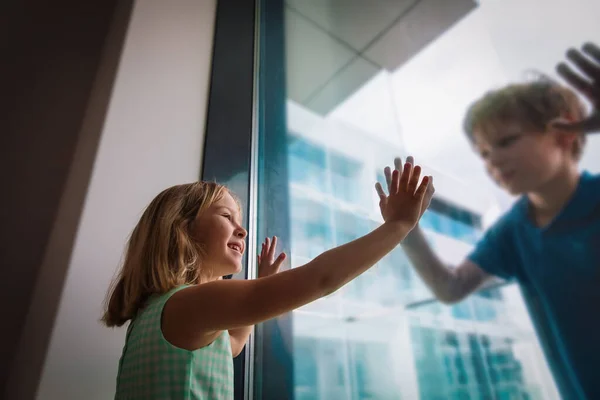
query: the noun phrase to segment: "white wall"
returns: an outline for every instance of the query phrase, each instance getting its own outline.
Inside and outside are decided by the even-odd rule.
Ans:
[[[38,390],[38,399],[106,399],[114,396],[117,365],[124,340],[125,329],[111,330],[99,324],[105,293],[119,263],[126,240],[146,204],[161,190],[171,185],[198,180],[200,170],[210,72],[216,0],[138,0],[134,6],[112,95],[106,118],[58,312]],[[38,282],[27,326],[35,325],[36,303],[40,301],[41,282]],[[77,155],[71,173],[77,174]]]

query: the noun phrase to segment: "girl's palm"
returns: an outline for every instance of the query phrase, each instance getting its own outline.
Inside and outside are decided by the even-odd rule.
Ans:
[[[412,156],[407,161],[403,168],[400,159],[395,159],[396,168],[392,173],[389,168],[384,169],[388,186],[389,195],[386,195],[382,187],[378,182],[375,186],[380,199],[380,208],[384,221],[396,221],[404,223],[410,226],[410,228],[414,227],[429,205],[434,191],[431,177],[425,176],[419,185],[421,166],[413,166]]]
[[[277,244],[277,238],[275,235],[272,239],[267,237],[263,243],[260,255],[257,256],[258,266],[258,278],[266,277],[277,273],[286,257],[286,254],[282,252],[275,259],[275,255]]]

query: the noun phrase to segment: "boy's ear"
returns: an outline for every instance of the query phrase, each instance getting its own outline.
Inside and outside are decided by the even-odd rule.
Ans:
[[[548,129],[554,134],[556,142],[560,147],[566,150],[570,150],[574,147],[574,143],[578,138],[579,132],[568,130],[561,129],[554,127],[555,123],[568,125],[573,123],[577,120],[571,115],[566,113],[554,120],[548,125]]]
[[[580,134],[578,132],[558,130],[559,129],[553,129],[551,133],[552,133],[558,146],[563,149],[567,151],[571,151]]]
[[[573,132],[562,132],[558,133],[559,143],[569,148],[573,147],[573,143],[578,139],[579,133]]]
[[[581,125],[581,121],[568,112],[563,112],[560,116],[550,121],[547,125],[547,130],[551,131],[566,132],[576,132],[581,133],[581,129],[579,126]]]

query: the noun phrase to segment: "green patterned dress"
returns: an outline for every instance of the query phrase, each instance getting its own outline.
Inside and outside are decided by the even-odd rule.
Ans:
[[[163,308],[170,296],[188,286],[180,286],[162,295],[156,295],[150,298],[147,305],[131,323],[128,329],[126,341],[119,364],[116,395],[115,399],[122,400],[152,399],[171,400],[233,400],[233,362],[229,335],[226,330],[210,345],[194,351],[189,351],[173,346],[164,338],[161,328],[161,317]]]

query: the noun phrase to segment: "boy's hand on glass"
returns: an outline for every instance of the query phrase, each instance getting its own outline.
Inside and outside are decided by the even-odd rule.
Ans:
[[[376,189],[380,199],[380,210],[384,221],[389,222],[396,221],[408,225],[411,230],[417,223],[430,202],[433,194],[433,186],[431,183],[432,178],[426,175],[419,184],[421,169],[420,165],[414,166],[412,157],[409,157],[404,165],[397,159],[395,161],[397,168],[391,173],[389,167],[385,169],[385,173],[388,186],[388,194],[387,196],[380,183],[376,183]]]
[[[275,255],[277,244],[277,238],[275,235],[271,240],[268,236],[262,244],[261,253],[257,256],[258,266],[258,277],[261,278],[276,274],[279,270],[283,262],[286,258],[286,254],[282,252],[275,259]]]
[[[565,63],[560,63],[557,67],[558,74],[566,80],[571,85],[592,102],[594,109],[589,117],[581,121],[569,122],[557,121],[552,124],[553,127],[563,130],[576,131],[581,131],[585,133],[600,131],[600,47],[592,43],[587,43],[582,47],[582,51],[570,48],[567,52],[567,57],[571,62],[577,66],[581,73],[577,73]]]

